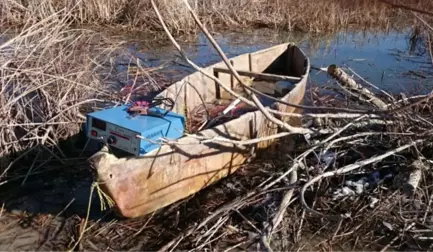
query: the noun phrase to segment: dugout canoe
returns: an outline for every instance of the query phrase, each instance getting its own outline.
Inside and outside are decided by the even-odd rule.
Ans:
[[[114,210],[118,215],[129,218],[139,217],[155,211],[187,197],[223,178],[235,172],[241,165],[245,163],[254,151],[268,147],[274,140],[264,141],[252,146],[236,146],[232,144],[201,143],[194,136],[185,136],[178,140],[179,144],[172,146],[164,145],[142,157],[126,158],[120,158],[102,150],[90,160],[95,169],[100,187],[111,199],[114,203]],[[259,80],[273,81],[273,85],[288,81],[291,83],[285,93],[280,89],[284,95],[278,98],[293,104],[299,104],[303,102],[310,65],[309,59],[300,48],[290,42],[258,51],[237,56],[229,59],[233,66],[247,83],[264,92],[269,89],[269,85],[261,85]],[[176,104],[172,110],[183,115],[186,108],[191,109],[198,105],[202,104],[202,99],[207,102],[217,99],[231,99],[230,95],[217,85],[214,81],[198,71],[187,76],[170,86],[157,96],[172,98]],[[276,134],[278,130],[260,111],[252,111],[244,114],[237,118],[211,128],[200,131],[197,135],[208,137],[220,136],[238,140],[244,140]],[[235,88],[237,83],[235,79],[229,72],[223,61],[202,69],[207,73],[216,77],[228,86]],[[296,112],[296,108],[272,102],[269,106],[284,112]],[[290,124],[289,116],[281,119]]]

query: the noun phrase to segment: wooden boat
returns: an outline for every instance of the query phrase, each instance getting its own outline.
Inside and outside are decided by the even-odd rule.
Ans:
[[[92,165],[96,170],[101,189],[115,202],[114,211],[121,216],[131,218],[145,215],[189,196],[236,171],[252,154],[252,149],[258,150],[268,147],[274,140],[258,143],[253,147],[230,144],[202,143],[195,137],[188,135],[178,140],[179,144],[174,146],[164,145],[142,157],[126,158],[119,158],[112,154],[102,151],[91,159]],[[259,90],[265,91],[271,87],[258,80],[271,81],[275,87],[277,81],[292,81],[292,86],[280,99],[293,104],[299,104],[303,101],[310,65],[309,60],[300,48],[291,43],[286,43],[252,53],[244,54],[230,59],[233,66],[245,80]],[[200,72],[196,72],[171,85],[157,96],[172,98],[176,103],[173,111],[184,115],[185,107],[190,109],[202,103],[202,99],[206,102],[216,99],[231,99],[230,95],[222,89],[211,79]],[[246,113],[237,118],[211,128],[200,131],[197,135],[208,137],[221,136],[232,139],[243,140],[266,136],[277,133],[278,128],[266,119],[259,110]],[[237,84],[234,78],[228,71],[223,61],[202,69],[207,73],[215,76],[224,83],[234,88]],[[295,108],[277,103],[272,103],[273,108],[286,112],[296,112]],[[282,119],[287,121],[291,118],[286,117]]]

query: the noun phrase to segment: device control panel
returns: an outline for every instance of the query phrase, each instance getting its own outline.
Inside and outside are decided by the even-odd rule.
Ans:
[[[124,128],[96,118],[90,116],[88,127],[90,127],[88,137],[97,140],[104,142],[111,146],[113,146],[124,151],[135,155],[139,155],[140,151],[140,139],[137,137],[138,133]]]

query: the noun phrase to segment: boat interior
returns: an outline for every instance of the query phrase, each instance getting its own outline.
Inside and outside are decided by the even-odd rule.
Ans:
[[[308,58],[306,58],[298,47],[290,43],[283,44],[260,51],[237,56],[230,59],[231,64],[241,77],[244,83],[257,90],[268,95],[278,98],[283,97],[288,94],[309,70]],[[234,101],[236,98],[223,89],[217,82],[207,76],[212,76],[217,79],[223,84],[236,92],[242,94],[242,88],[236,79],[231,73],[224,62],[220,62],[212,65],[185,77],[181,80],[175,83],[157,96],[169,97],[173,99],[176,103],[173,109],[176,113],[185,114],[185,107],[190,110],[195,107],[203,103],[214,102],[218,100]],[[268,101],[264,105],[271,105]]]
[[[309,70],[308,58],[302,52],[298,47],[290,43],[286,43],[263,50],[251,53],[243,54],[230,59],[231,64],[241,77],[243,83],[260,92],[276,98],[282,98],[290,93],[290,92]],[[195,117],[191,114],[199,106],[206,107],[212,104],[224,105],[227,106],[237,98],[228,92],[216,81],[212,77],[220,81],[224,85],[242,96],[246,96],[243,88],[231,72],[223,61],[213,65],[203,68],[199,71],[185,77],[169,87],[158,96],[169,97],[175,101],[175,105],[172,110],[177,113],[190,117]],[[274,104],[274,99],[258,94],[257,96],[264,106],[271,106]],[[246,112],[255,111],[251,108],[244,111]]]

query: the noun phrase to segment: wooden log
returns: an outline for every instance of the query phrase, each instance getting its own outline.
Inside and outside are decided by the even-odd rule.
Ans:
[[[416,160],[411,164],[410,169],[411,169],[409,173],[406,181],[402,189],[403,193],[407,195],[408,196],[412,196],[415,192],[418,187],[420,181],[422,176],[422,171],[427,168],[425,168],[425,166],[421,160]]]
[[[236,70],[240,76],[244,76],[251,77],[262,80],[273,81],[299,81],[302,79],[299,77],[285,76],[272,74],[264,73],[260,73],[248,71],[240,70]],[[231,74],[230,70],[228,69],[215,67],[213,72],[220,73],[224,73]]]
[[[348,89],[349,92],[359,95],[359,99],[372,104],[377,107],[381,109],[387,109],[387,104],[380,99],[376,96],[370,91],[354,81],[351,77],[340,68],[333,64],[328,67],[328,74],[342,84],[344,88]]]

